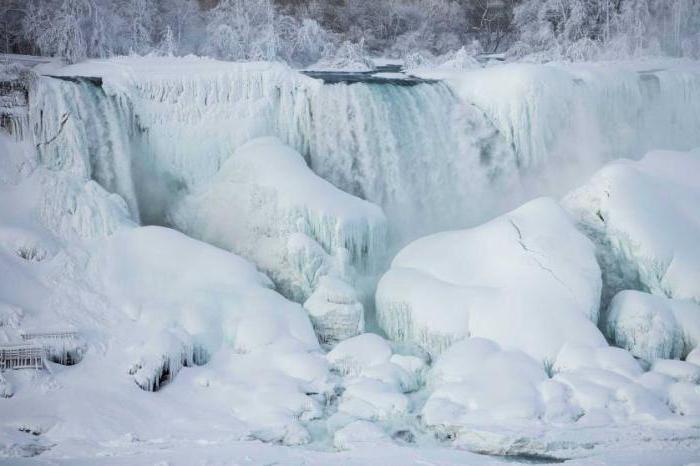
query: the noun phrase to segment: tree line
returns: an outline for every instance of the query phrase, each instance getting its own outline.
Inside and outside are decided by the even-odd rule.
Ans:
[[[295,66],[304,66],[349,50],[370,54],[400,58],[419,53],[428,60],[464,47],[472,53],[505,53],[513,57],[544,61],[554,59],[584,60],[606,58],[625,58],[643,54],[700,57],[700,0],[3,0],[0,6],[0,51],[62,57],[69,61],[128,54],[204,55],[226,60],[283,60]]]

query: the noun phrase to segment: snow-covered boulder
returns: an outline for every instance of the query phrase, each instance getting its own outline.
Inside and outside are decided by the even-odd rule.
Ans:
[[[636,356],[650,362],[659,359],[678,359],[689,353],[700,341],[700,306],[689,300],[676,300],[632,290],[625,290],[616,294],[609,306],[607,320],[605,326],[607,335],[616,345],[626,349]]]
[[[576,218],[599,247],[608,299],[617,291],[623,289],[643,289],[655,294],[678,299],[692,299],[700,304],[700,250],[697,239],[700,235],[700,212],[697,207],[700,203],[700,151],[687,152],[657,151],[649,153],[639,161],[616,161],[604,167],[586,184],[565,197],[563,204]]]
[[[355,289],[342,280],[337,278],[327,276],[320,279],[318,287],[304,304],[304,308],[308,311],[313,325],[320,342],[326,345],[332,346],[345,339],[356,336],[364,331],[364,309],[358,298]]]
[[[392,419],[406,414],[411,406],[410,399],[404,394],[392,383],[386,383],[376,379],[360,377],[348,381],[338,407],[338,411],[356,418],[375,421]]]
[[[696,348],[689,353],[686,358],[685,361],[700,366],[700,347]]]
[[[631,379],[640,376],[643,371],[639,363],[634,359],[630,353],[620,348],[606,346],[598,347],[592,347],[588,345],[578,344],[566,344],[559,353],[552,367],[552,373],[559,373],[570,372],[582,369],[599,369],[616,373],[623,376]]]
[[[534,419],[543,414],[538,387],[547,377],[542,364],[520,351],[502,350],[496,342],[480,338],[468,338],[453,345],[438,357],[428,375],[428,383],[433,390],[422,410],[422,416],[425,424],[441,432],[457,431],[461,427],[471,424],[490,421]]]
[[[680,382],[687,382],[695,384],[700,384],[700,366],[685,361],[657,359],[652,366],[651,371],[662,374],[672,378]]]
[[[379,324],[391,339],[416,343],[435,356],[454,342],[468,336],[488,338],[509,349],[518,349],[539,360],[553,360],[564,343],[571,342],[600,346],[606,343],[596,327],[601,286],[599,269],[591,242],[578,232],[561,207],[552,199],[540,198],[476,228],[468,230],[440,233],[414,241],[398,253],[389,270],[380,280],[376,295],[377,317]]]
[[[391,440],[387,434],[375,423],[361,420],[357,420],[340,429],[334,434],[333,441],[334,447],[339,450],[349,450],[360,447],[381,447],[381,445],[392,444]]]
[[[377,366],[390,361],[392,354],[391,347],[388,342],[378,335],[370,333],[365,333],[355,337],[342,341],[327,354],[327,358],[333,369],[342,375],[347,375],[354,376],[358,375],[365,369],[373,366]]]
[[[700,385],[695,383],[683,382],[679,382],[672,385],[668,391],[668,402],[672,410],[678,414],[686,416],[700,416]]]
[[[299,263],[300,254],[290,254],[288,242],[292,234],[302,233],[317,242],[327,254],[334,254],[343,249],[347,250],[351,264],[362,270],[371,269],[382,250],[386,234],[386,220],[381,208],[346,193],[314,174],[299,153],[281,143],[277,138],[257,138],[242,146],[226,161],[212,181],[203,188],[185,197],[170,213],[170,221],[181,230],[192,236],[249,258],[270,275],[284,295],[303,302],[310,292],[305,277],[299,275],[299,270],[306,270],[310,267]]]

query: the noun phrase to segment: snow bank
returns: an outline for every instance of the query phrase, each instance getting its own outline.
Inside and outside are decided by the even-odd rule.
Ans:
[[[568,194],[563,203],[597,244],[604,265],[604,275],[608,299],[619,289],[637,289],[676,299],[691,299],[700,303],[700,250],[697,246],[697,239],[700,235],[700,215],[697,208],[700,203],[700,180],[696,175],[700,170],[700,155],[697,151],[685,152],[656,151],[648,154],[639,162],[623,161],[613,162],[602,169],[584,186]]]
[[[381,278],[376,295],[377,317],[380,326],[393,340],[415,342],[435,356],[453,342],[467,336],[479,336],[491,339],[508,349],[518,349],[539,360],[553,360],[565,342],[575,342],[602,345],[605,341],[596,327],[600,292],[600,273],[591,243],[576,230],[564,211],[553,200],[542,198],[530,202],[516,210],[474,229],[436,234],[411,243],[396,256],[389,271]]]
[[[386,340],[375,334],[365,333],[341,342],[328,353],[327,357],[333,368],[339,373],[343,375],[358,375],[366,368],[388,362],[392,355],[391,347]]]
[[[636,291],[626,290],[618,293],[610,303],[606,327],[606,333],[616,345],[626,349],[636,356],[650,362],[659,359],[678,359],[690,353],[700,342],[700,306],[691,301],[675,300]]]
[[[288,243],[293,233],[301,233],[318,242],[327,253],[336,254],[339,249],[348,250],[350,262],[363,271],[371,271],[380,257],[386,237],[386,220],[380,208],[343,192],[314,174],[306,165],[302,156],[275,138],[262,138],[250,142],[241,147],[229,158],[206,188],[184,197],[170,213],[171,223],[189,235],[235,252],[251,259],[272,277],[285,295],[305,300],[309,295],[289,255]]]

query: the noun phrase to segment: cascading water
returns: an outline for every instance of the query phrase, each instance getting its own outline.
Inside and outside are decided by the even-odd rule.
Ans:
[[[426,233],[467,224],[483,217],[485,205],[470,201],[487,190],[508,182],[517,173],[512,153],[495,128],[477,108],[460,102],[445,84],[437,82],[406,86],[387,84],[338,84],[322,86],[312,97],[308,156],[312,170],[342,189],[382,206],[390,219],[394,232],[405,239]]]

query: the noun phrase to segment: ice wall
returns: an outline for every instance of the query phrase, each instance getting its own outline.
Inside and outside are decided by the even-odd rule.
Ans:
[[[460,102],[445,84],[423,84],[412,87],[382,84],[325,85],[277,64],[244,64],[219,63],[198,72],[166,73],[138,68],[125,91],[133,103],[147,149],[137,163],[142,165],[141,173],[152,171],[159,176],[149,177],[151,205],[167,205],[174,192],[189,192],[208,182],[234,150],[253,138],[274,135],[303,154],[313,171],[343,190],[379,205],[389,214],[395,233],[408,237],[469,222],[483,217],[488,208],[467,201],[494,184],[494,179],[510,180],[517,172],[510,148],[503,143],[495,127],[473,106]],[[163,208],[142,215],[157,222]],[[161,180],[161,186],[152,186],[154,178]]]

